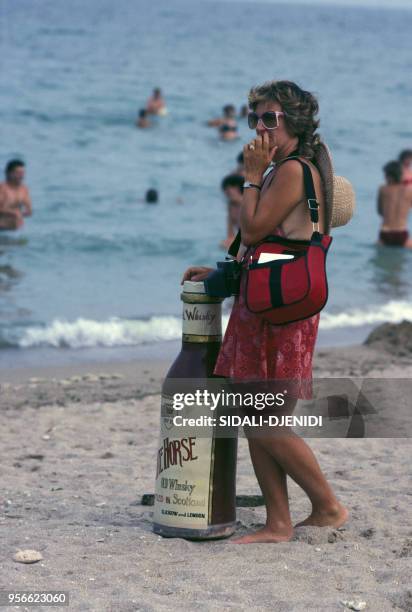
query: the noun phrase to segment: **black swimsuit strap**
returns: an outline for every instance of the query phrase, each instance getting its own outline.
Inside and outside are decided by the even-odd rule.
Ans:
[[[315,191],[311,169],[307,163],[302,161],[298,156],[299,154],[298,150],[294,150],[289,156],[280,162],[280,165],[291,159],[294,159],[300,163],[303,169],[304,177],[304,182],[305,196],[309,206],[311,221],[314,223],[318,223],[319,218],[318,211],[318,204]],[[236,257],[240,247],[241,241],[241,233],[240,229],[228,250],[228,254],[234,257]]]

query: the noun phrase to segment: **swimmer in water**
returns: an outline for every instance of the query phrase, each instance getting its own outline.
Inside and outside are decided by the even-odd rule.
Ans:
[[[243,152],[242,150],[237,157],[237,167],[233,170],[232,174],[241,175],[239,176],[244,176],[245,172],[244,165],[244,157]]]
[[[25,173],[25,166],[24,162],[18,159],[13,159],[8,162],[5,169],[5,181],[0,184],[0,229],[5,230],[15,230],[19,228],[23,225],[24,221],[23,217],[32,216],[32,207],[31,200],[28,188],[23,184]]]
[[[145,197],[145,202],[148,203],[157,203],[158,201],[158,194],[157,190],[152,188],[152,189],[147,190]]]
[[[242,118],[247,118],[249,111],[249,109],[247,105],[242,105],[239,112],[239,118],[244,119]]]
[[[137,127],[143,129],[151,127],[151,123],[149,119],[147,110],[145,109],[141,109],[138,114],[138,117],[135,123]]]
[[[235,139],[239,137],[237,125],[235,117],[236,117],[236,108],[232,105],[227,105],[223,107],[223,117],[218,118],[210,120],[207,123],[208,126],[213,127],[217,127],[219,131],[221,139],[226,141]]]
[[[240,212],[243,196],[243,191],[244,177],[236,174],[232,174],[225,177],[222,182],[221,187],[225,195],[227,202],[227,232],[226,239],[221,242],[220,245],[223,249],[228,249],[236,236],[240,226]]]
[[[402,167],[402,184],[407,185],[412,185],[412,150],[405,150],[400,153],[399,157],[399,161]]]
[[[148,100],[146,105],[146,109],[149,114],[158,115],[165,115],[167,112],[165,101],[163,98],[162,93],[160,88],[154,88],[152,96]]]
[[[402,180],[402,167],[399,161],[391,161],[384,166],[383,170],[385,174],[386,184],[379,187],[377,207],[378,214],[382,216],[382,223],[380,231],[378,244],[389,246],[399,246],[407,248],[412,248],[412,240],[409,236],[407,226],[409,213],[412,206],[412,184],[405,184]]]

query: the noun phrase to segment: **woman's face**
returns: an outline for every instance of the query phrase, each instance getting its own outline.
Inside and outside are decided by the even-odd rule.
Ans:
[[[256,130],[257,136],[262,136],[266,131],[269,137],[269,145],[272,147],[277,146],[281,148],[290,143],[293,138],[287,131],[284,118],[283,116],[278,116],[278,127],[275,129],[268,129],[263,125],[262,120],[259,120]],[[282,112],[282,109],[279,103],[271,101],[260,102],[257,106],[255,111],[259,117],[266,112],[273,112],[277,111]]]

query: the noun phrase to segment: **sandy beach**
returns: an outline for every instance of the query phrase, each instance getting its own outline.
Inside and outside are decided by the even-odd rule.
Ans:
[[[1,373],[1,452],[2,479],[0,529],[1,589],[67,590],[70,594],[70,609],[78,611],[159,611],[173,608],[188,610],[270,610],[275,612],[362,609],[380,612],[412,609],[412,592],[410,587],[412,540],[410,469],[410,439],[313,439],[308,440],[338,495],[350,510],[350,520],[340,529],[306,527],[296,529],[293,540],[284,544],[237,546],[229,540],[206,542],[163,539],[151,532],[151,507],[140,505],[143,493],[153,493],[161,382],[169,364],[161,362],[138,362],[125,364],[63,368],[10,371]],[[412,377],[412,350],[400,355],[395,343],[379,339],[370,345],[322,349],[315,356],[314,376],[367,376],[385,378]],[[246,440],[239,439],[237,494],[260,494],[248,454]],[[238,508],[238,534],[255,528],[265,521],[264,506]],[[290,503],[294,523],[308,515],[310,503],[297,485],[290,481]],[[39,551],[44,559],[31,565],[15,562],[12,555],[25,548]],[[6,608],[36,610],[41,607]]]
[[[0,611],[40,612],[52,606],[25,602],[27,594],[65,594],[67,601],[52,608],[77,612],[412,612],[412,274],[412,129],[409,124],[412,0],[263,0],[254,3],[237,0],[118,0],[25,1],[1,0],[0,29],[4,85],[0,90],[1,136],[0,177]],[[214,417],[229,416],[235,394],[236,418],[276,405],[280,434],[293,422],[294,434],[305,437],[346,514],[334,498],[303,444],[256,443],[251,455],[268,501],[270,525],[287,539],[290,534],[284,474],[286,467],[312,496],[315,520],[340,527],[296,526],[289,542],[240,545],[234,541],[266,525],[266,509],[241,425],[228,418],[215,437],[239,430],[236,479],[234,441],[210,443]],[[164,381],[183,339],[190,344],[171,374],[202,375],[216,370],[243,376],[277,376],[278,387],[240,386],[221,379]],[[262,279],[238,301],[238,270],[227,251],[235,252],[236,234],[248,249],[243,262]],[[293,525],[306,521],[313,508],[304,491],[289,476],[287,486]],[[236,529],[229,538],[204,541],[159,536],[165,528],[227,532]],[[301,377],[300,400],[290,415],[288,399],[297,394],[283,377]],[[205,283],[181,281],[204,277],[194,270],[216,265],[222,273]],[[276,307],[288,324],[279,335],[267,323]],[[217,370],[214,363],[222,329],[227,342]],[[174,418],[199,416],[213,422],[180,422]],[[26,594],[22,604],[8,600],[8,594]],[[303,258],[312,233],[313,253]],[[212,399],[207,391],[227,391]],[[236,521],[232,500],[236,481]],[[309,376],[313,356],[313,391]]]

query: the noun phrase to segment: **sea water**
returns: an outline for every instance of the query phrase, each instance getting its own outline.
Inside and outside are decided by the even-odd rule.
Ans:
[[[205,127],[206,120],[219,115],[224,104],[245,105],[249,88],[271,78],[290,79],[319,96],[321,133],[332,150],[336,172],[349,178],[357,192],[357,213],[349,225],[333,232],[334,240],[328,256],[329,301],[321,316],[319,344],[349,343],[364,338],[367,329],[382,322],[412,319],[412,252],[375,246],[380,221],[376,211],[376,192],[382,180],[382,165],[412,145],[412,125],[410,117],[412,11],[397,9],[190,0],[96,0],[61,2],[49,0],[4,0],[0,5],[0,166],[12,157],[21,157],[27,162],[27,182],[32,194],[34,214],[19,232],[0,233],[0,367],[81,359],[121,359],[140,354],[156,356],[180,337],[180,278],[187,265],[212,265],[224,256],[218,245],[225,236],[226,208],[220,188],[221,178],[235,168],[237,155],[253,134],[242,120],[239,141],[220,143],[215,129]],[[156,85],[163,89],[170,114],[155,119],[152,129],[138,130],[133,126],[137,114]],[[159,202],[153,206],[142,202],[146,189],[159,189]]]

